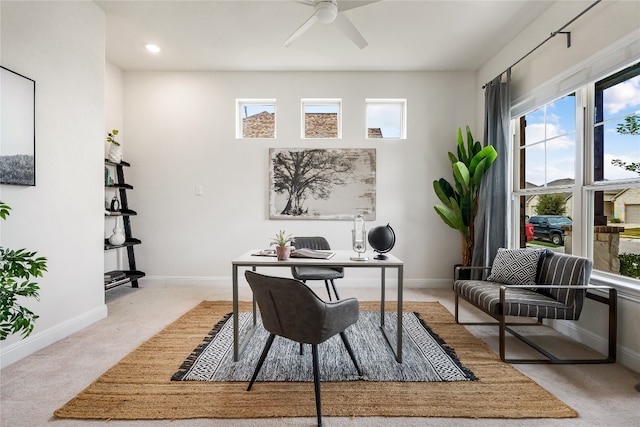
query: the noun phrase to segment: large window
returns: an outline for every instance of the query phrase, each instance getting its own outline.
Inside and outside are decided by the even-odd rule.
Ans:
[[[594,269],[607,273],[636,279],[640,279],[640,187],[640,64],[636,64],[594,84],[593,151],[592,184],[586,191],[592,204],[593,230],[588,237],[594,261]]]
[[[545,105],[521,117],[519,121],[519,183],[520,213],[519,218],[520,246],[548,246],[557,251],[571,252],[571,245],[566,245],[565,226],[571,225],[573,206],[573,190],[575,182],[576,134],[576,96],[572,93]]]
[[[576,253],[590,257],[594,262],[594,271],[598,274],[609,275],[634,286],[640,286],[640,182],[640,62],[533,110],[513,120],[517,138],[513,161],[516,174],[514,197],[520,202],[514,205],[514,218],[518,218],[519,233],[516,237],[521,246],[544,245],[555,251]]]

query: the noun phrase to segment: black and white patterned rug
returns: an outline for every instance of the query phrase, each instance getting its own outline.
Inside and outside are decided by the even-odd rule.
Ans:
[[[472,372],[460,364],[453,349],[447,346],[419,317],[417,313],[403,313],[403,363],[397,363],[393,354],[380,329],[380,313],[361,312],[357,323],[347,329],[346,333],[362,371],[359,377],[338,334],[318,346],[321,381],[351,381],[356,380],[413,382],[478,380]],[[232,314],[228,314],[218,323],[200,346],[195,349],[171,379],[177,381],[249,381],[251,377],[269,334],[263,329],[258,315],[258,327],[238,362],[233,362],[233,327]],[[256,381],[313,381],[311,346],[306,344],[304,354],[300,355],[299,344],[281,337],[276,337]],[[252,312],[240,312],[239,317],[239,333],[242,338],[251,325]],[[389,312],[385,318],[386,325],[396,325],[397,315]]]

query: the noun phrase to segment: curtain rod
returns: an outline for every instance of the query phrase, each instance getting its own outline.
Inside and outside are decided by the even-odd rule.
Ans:
[[[548,41],[554,37],[559,34],[567,34],[567,48],[571,47],[571,32],[564,32],[563,30],[571,24],[581,17],[596,5],[602,1],[600,0],[596,0],[588,7],[556,31],[551,33],[549,37],[548,37],[543,41],[524,55],[504,71],[497,76],[500,76],[513,67],[522,61],[538,49]],[[490,83],[486,83],[482,88],[483,90],[486,86]]]

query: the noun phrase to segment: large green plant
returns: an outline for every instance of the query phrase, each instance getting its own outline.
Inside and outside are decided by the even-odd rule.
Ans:
[[[13,250],[0,246],[0,340],[6,339],[9,335],[20,332],[24,339],[33,331],[34,322],[39,316],[20,304],[20,298],[39,298],[39,287],[31,278],[41,277],[46,268],[46,257],[36,257],[36,252],[31,252],[24,249]],[[11,208],[7,205],[0,201],[0,218],[5,219],[9,215]]]
[[[477,213],[478,199],[480,187],[483,177],[497,157],[497,153],[493,146],[488,145],[483,148],[480,142],[474,140],[468,125],[466,131],[466,143],[465,145],[461,128],[458,129],[457,146],[457,154],[450,152],[448,154],[453,174],[453,186],[444,178],[434,181],[433,186],[436,194],[442,203],[434,206],[436,211],[447,225],[459,231],[462,244],[462,266],[471,266],[474,244],[474,221]]]

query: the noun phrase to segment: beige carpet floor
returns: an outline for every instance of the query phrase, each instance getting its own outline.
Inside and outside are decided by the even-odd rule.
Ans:
[[[66,418],[123,420],[152,419],[309,417],[315,414],[312,383],[256,383],[251,392],[246,392],[246,383],[223,383],[173,382],[169,379],[185,358],[223,315],[231,311],[231,303],[227,301],[204,301],[134,350],[62,407],[54,412],[57,417]],[[430,327],[455,350],[461,362],[475,373],[480,381],[415,383],[330,382],[322,384],[323,415],[343,417],[452,417],[475,418],[558,418],[577,417],[577,412],[509,364],[502,363],[489,347],[455,322],[449,311],[437,302],[409,302],[403,308],[408,311],[417,311]],[[361,309],[375,311],[379,303],[361,302]],[[250,303],[242,303],[240,310],[250,310]]]

